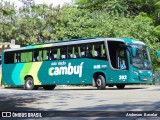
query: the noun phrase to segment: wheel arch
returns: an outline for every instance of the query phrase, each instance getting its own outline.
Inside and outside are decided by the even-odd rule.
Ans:
[[[31,75],[27,75],[24,77],[24,81],[29,77],[31,77],[33,80],[34,82],[33,76]]]

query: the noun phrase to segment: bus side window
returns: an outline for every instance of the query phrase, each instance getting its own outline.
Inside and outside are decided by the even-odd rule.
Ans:
[[[94,58],[98,58],[99,56],[99,50],[98,52],[99,47],[98,49],[95,43],[94,45],[93,43],[91,52],[92,54],[93,59]]]
[[[17,61],[17,53],[14,53],[14,63],[17,63],[18,59]]]
[[[75,51],[75,46],[74,48],[72,45],[71,50],[70,58],[76,58]]]
[[[66,59],[67,57],[66,58],[67,54],[67,51],[65,46],[61,48],[61,56],[60,54],[61,58],[60,56],[61,59]]]
[[[80,52],[78,50],[78,46],[75,46],[75,54],[76,58],[80,58],[81,54],[79,54]]]
[[[78,46],[78,57],[81,58],[82,58],[81,47]]]
[[[33,61],[42,61],[42,50],[35,50],[34,53],[33,57]]]
[[[48,51],[50,50],[44,49],[43,52],[43,60],[48,60],[49,57],[48,54],[49,56]]]
[[[46,60],[50,60],[50,55],[51,57],[50,53],[50,49],[47,50],[47,55],[48,59]]]
[[[105,57],[106,56],[106,52],[105,49],[104,44],[101,44],[101,57]]]
[[[38,61],[38,51],[34,51],[33,61]]]
[[[80,45],[76,45],[74,46],[70,46],[68,49],[68,58],[75,58],[73,59],[77,58],[80,58],[85,57],[85,49],[82,48],[85,46]]]
[[[106,52],[105,48],[104,43],[100,42],[96,43],[95,42],[92,46],[92,51],[91,49],[92,56],[93,58],[98,59],[107,59],[106,56]]]
[[[6,64],[10,64],[14,63],[14,53],[12,52],[5,52],[4,55],[4,63]]]
[[[14,53],[14,63],[17,63],[17,53]]]
[[[75,47],[72,47],[72,51],[71,58],[77,58],[75,51]]]
[[[38,51],[34,51],[33,60],[34,61],[38,61]]]
[[[86,47],[86,57],[90,58],[91,57],[92,57],[91,51],[92,51],[91,47],[92,46],[88,45]]]
[[[87,45],[86,48],[86,57],[98,59],[102,59],[106,58],[106,51],[103,43],[101,42],[97,42],[99,43],[92,43]]]
[[[75,50],[74,46],[68,46],[68,51],[67,56],[68,54],[68,59],[76,57],[75,56]]]
[[[49,60],[55,60],[57,57],[57,48],[52,48],[49,52],[50,56],[49,54]]]
[[[57,50],[57,54],[54,54],[54,57],[56,57],[56,59],[60,59],[61,51],[61,49],[59,47]]]
[[[82,58],[85,58],[86,54],[86,49],[85,45],[82,45],[81,49],[82,47],[81,52]]]
[[[32,55],[33,55],[32,51],[24,51],[26,52],[21,52],[20,55],[21,62],[32,62]]]
[[[100,58],[100,55],[97,49],[96,51],[95,49],[94,53],[94,57],[98,58],[99,56]]]
[[[42,61],[42,50],[39,50],[38,55],[38,61]]]
[[[18,53],[17,58],[17,62],[21,62],[20,55],[20,53]]]
[[[20,54],[18,53],[14,53],[14,63],[18,63],[21,62],[20,59]]]

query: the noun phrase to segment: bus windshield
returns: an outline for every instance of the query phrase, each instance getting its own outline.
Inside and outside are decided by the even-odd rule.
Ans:
[[[131,59],[133,67],[134,67],[141,70],[148,70],[152,69],[151,61],[148,47],[143,45],[133,44],[131,46],[132,51],[131,49],[132,53],[131,51],[132,54]]]

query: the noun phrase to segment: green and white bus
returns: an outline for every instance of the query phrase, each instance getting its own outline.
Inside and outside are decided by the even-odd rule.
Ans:
[[[42,87],[47,90],[53,90],[56,85],[91,85],[96,87],[99,89],[105,89],[107,85],[108,87],[115,86],[119,89],[124,89],[125,85],[138,84],[152,84],[152,69],[151,60],[150,56],[149,49],[145,43],[140,41],[135,40],[126,38],[88,38],[86,39],[77,39],[65,41],[53,42],[48,42],[37,44],[15,49],[4,50],[2,54],[2,83],[5,87],[10,86],[24,86],[24,88],[28,90],[37,89],[38,87]]]

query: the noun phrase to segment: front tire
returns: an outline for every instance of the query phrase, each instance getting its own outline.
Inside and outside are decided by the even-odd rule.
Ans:
[[[27,90],[34,90],[38,89],[38,86],[35,86],[34,83],[33,78],[29,77],[27,77],[25,81],[25,86],[23,87]]]
[[[125,87],[125,85],[124,84],[120,85],[122,84],[118,85],[115,86],[119,89],[124,89]]]
[[[104,90],[106,87],[106,83],[105,79],[103,75],[98,75],[98,78],[97,76],[95,83],[96,81],[96,85],[97,89],[102,90]]]

